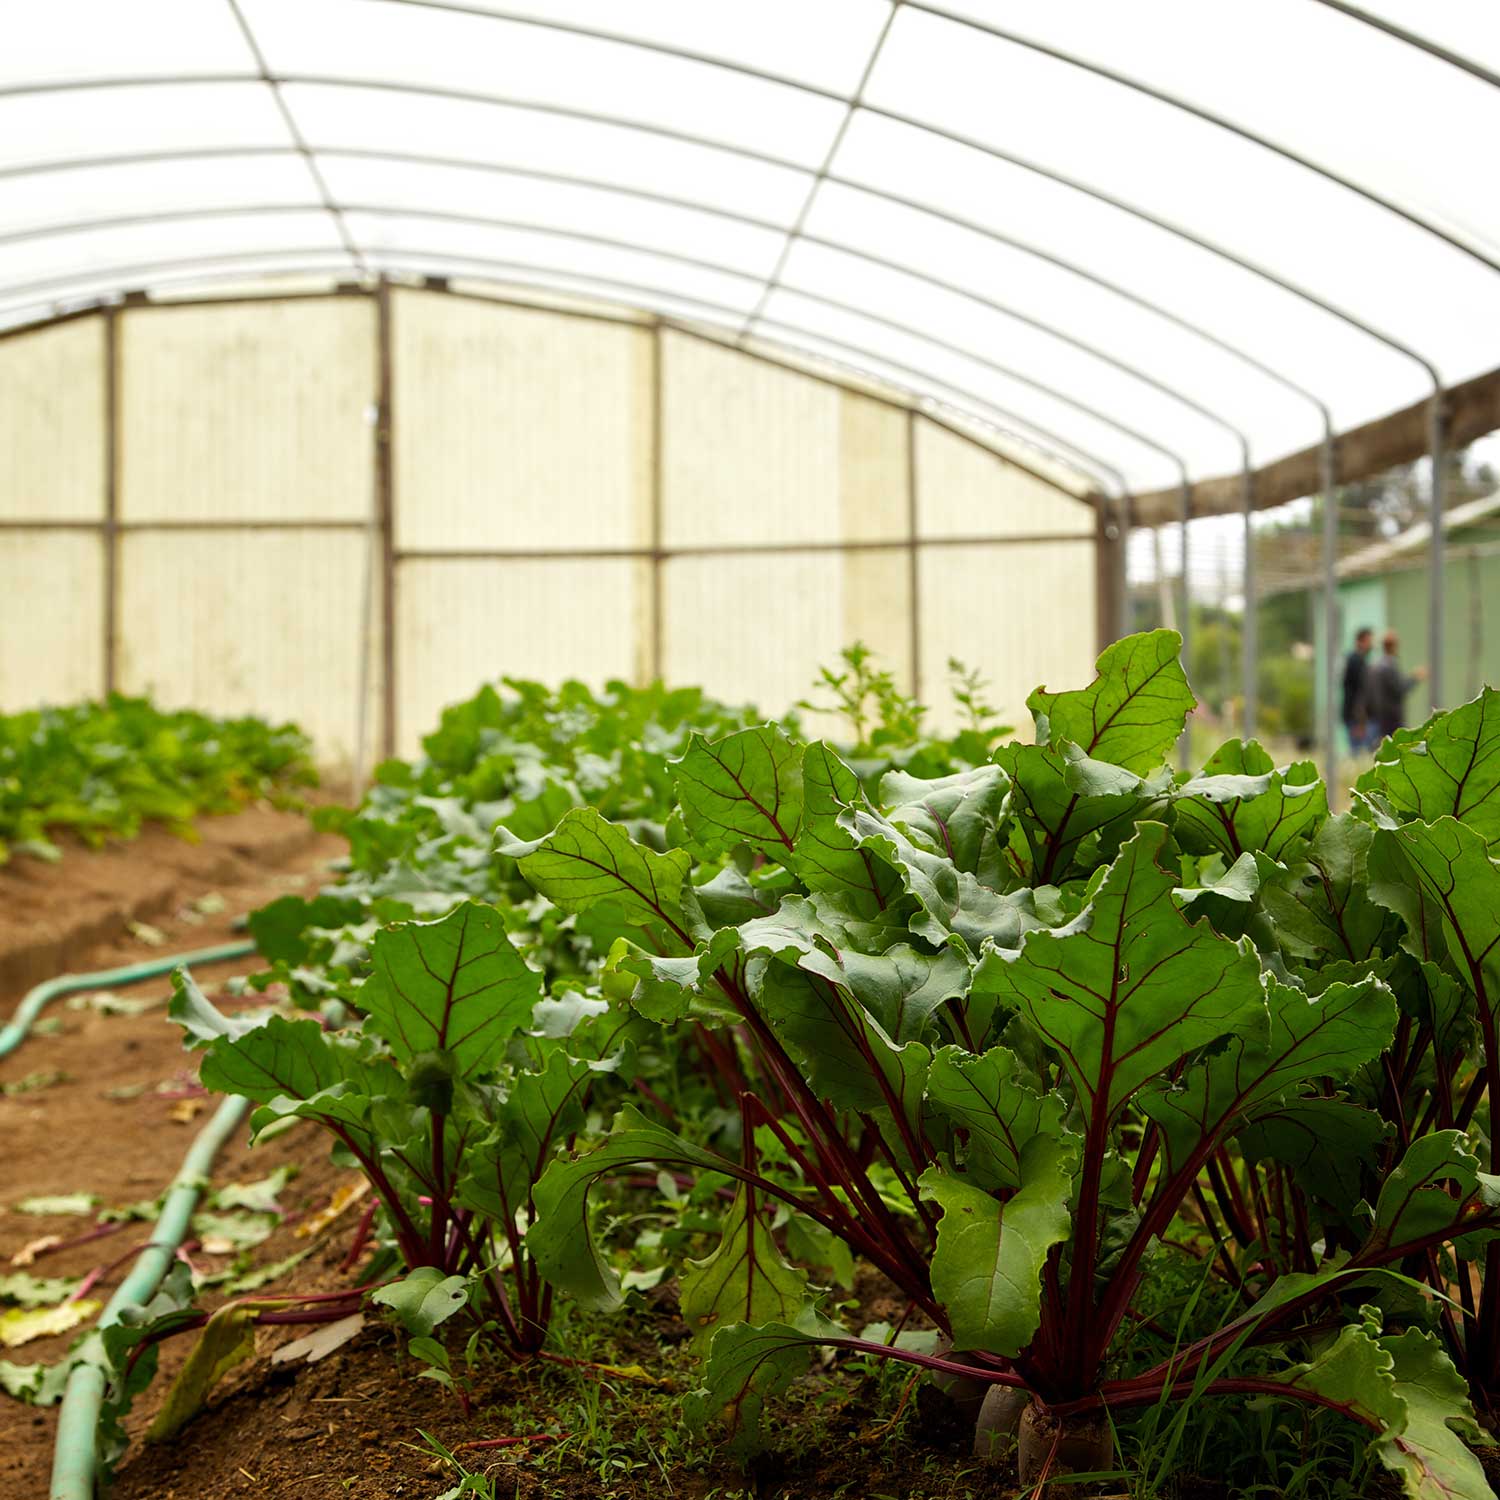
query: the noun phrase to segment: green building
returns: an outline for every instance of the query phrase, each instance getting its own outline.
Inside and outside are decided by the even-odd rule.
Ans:
[[[1444,624],[1443,694],[1447,707],[1473,697],[1486,684],[1500,684],[1500,491],[1456,506],[1446,516],[1443,576]],[[1400,659],[1407,670],[1428,665],[1429,525],[1423,521],[1394,537],[1345,556],[1338,565],[1339,657],[1351,649],[1356,631],[1367,626],[1376,633],[1376,656],[1385,630],[1395,629],[1401,641]],[[1425,687],[1418,686],[1408,704],[1410,720],[1419,722],[1426,714]],[[1314,605],[1319,668],[1324,660],[1324,625],[1321,608]],[[1317,671],[1319,723],[1327,674]]]

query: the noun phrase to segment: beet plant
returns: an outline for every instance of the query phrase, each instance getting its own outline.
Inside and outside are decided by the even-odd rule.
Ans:
[[[1115,1421],[1131,1410],[1253,1394],[1338,1412],[1373,1432],[1374,1451],[1413,1496],[1490,1494],[1468,1442],[1483,1441],[1466,1384],[1443,1341],[1446,1303],[1419,1288],[1500,1235],[1500,1185],[1470,1150],[1484,1088],[1455,1063],[1475,1106],[1394,1125],[1378,1106],[1380,1082],[1422,1002],[1399,969],[1398,924],[1366,893],[1362,850],[1376,864],[1408,834],[1391,813],[1333,819],[1310,767],[1277,771],[1259,745],[1231,742],[1195,777],[1176,776],[1164,765],[1194,704],[1168,631],[1112,645],[1087,689],[1031,695],[1036,743],[999,746],[989,761],[937,779],[890,771],[872,794],[826,744],[801,744],[773,724],[691,742],[675,765],[677,805],[658,848],[584,807],[539,839],[500,832],[498,847],[533,888],[569,913],[607,909],[622,928],[605,971],[606,989],[650,1020],[714,1033],[742,1115],[741,1150],[724,1155],[631,1105],[596,1149],[552,1164],[536,1187],[527,1251],[549,1281],[597,1307],[621,1300],[612,1258],[590,1237],[590,1192],[600,1181],[648,1168],[722,1175],[737,1192],[718,1249],[684,1276],[683,1309],[708,1351],[694,1414],[725,1413],[740,1442],[752,1441],[763,1401],[796,1378],[818,1346],[858,1351],[1023,1394],[1018,1457],[1022,1482],[1113,1465]],[[886,1276],[925,1325],[881,1342],[857,1337],[827,1317],[784,1252],[773,1212],[845,1244]],[[1154,1276],[1184,1237],[1210,1244],[1225,1293],[1216,1322],[1187,1330],[1145,1361],[1133,1351]],[[1479,983],[1452,972],[1466,924],[1422,899],[1416,924],[1431,937],[1420,958],[1444,982]],[[1366,951],[1340,954],[1318,936],[1331,922]]]
[[[333,1138],[337,1159],[364,1172],[400,1261],[411,1271],[430,1270],[455,1279],[448,1291],[472,1280],[478,1309],[498,1325],[504,1345],[517,1358],[535,1354],[545,1342],[553,1299],[524,1243],[535,1184],[557,1151],[584,1123],[584,1105],[594,1078],[614,1070],[624,1054],[633,1019],[579,993],[543,999],[541,974],[521,956],[496,909],[467,901],[436,921],[397,923],[376,933],[371,949],[372,973],[353,994],[362,1017],[338,1032],[318,1021],[265,1013],[242,1020],[225,1019],[182,974],[172,1011],[192,1042],[204,1049],[199,1076],[208,1088],[253,1099],[252,1137],[289,1118],[312,1119]]]

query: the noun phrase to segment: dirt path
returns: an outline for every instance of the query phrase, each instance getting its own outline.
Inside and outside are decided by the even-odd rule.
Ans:
[[[0,1016],[9,1016],[29,985],[61,972],[99,969],[233,940],[233,919],[287,891],[313,891],[328,878],[327,863],[344,851],[341,839],[314,833],[303,816],[261,809],[202,821],[200,843],[190,844],[158,830],[102,852],[73,850],[56,866],[20,857],[0,872]],[[196,1077],[196,1065],[159,1008],[137,1016],[109,1015],[59,999],[50,1006],[42,1028],[0,1065],[0,1119],[0,1275],[12,1271],[11,1257],[44,1235],[72,1239],[91,1227],[92,1217],[22,1215],[14,1204],[41,1194],[92,1193],[108,1206],[156,1198],[176,1171],[210,1103],[180,1096]],[[55,1411],[39,1410],[0,1396],[0,1496],[21,1500],[46,1494]],[[149,1224],[138,1221],[99,1241],[44,1254],[30,1269],[39,1276],[79,1276],[126,1253],[149,1235]],[[281,1161],[327,1155],[315,1140],[303,1135],[256,1153],[252,1163],[242,1136],[224,1152],[214,1177],[222,1183],[262,1176]],[[71,1335],[0,1351],[16,1363],[51,1362],[63,1355]],[[231,976],[258,967],[251,959],[197,970],[196,977],[212,994]],[[130,987],[128,999],[167,998],[171,986],[166,978]],[[128,924],[145,920],[166,939],[154,946],[131,933]],[[299,1178],[289,1207],[327,1185]]]

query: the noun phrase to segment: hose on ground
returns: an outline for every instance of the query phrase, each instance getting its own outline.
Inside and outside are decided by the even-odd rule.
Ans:
[[[163,1206],[148,1243],[102,1313],[97,1325],[100,1330],[120,1321],[123,1311],[148,1303],[168,1271],[189,1228],[190,1221],[215,1158],[245,1116],[250,1101],[234,1096],[226,1098],[194,1141],[164,1198]],[[97,1467],[97,1429],[106,1386],[105,1372],[96,1364],[80,1364],[71,1372],[63,1395],[56,1434],[50,1492],[51,1500],[93,1500]]]
[[[10,1021],[0,1028],[0,1058],[4,1058],[20,1045],[43,1010],[52,1001],[68,993],[127,985],[153,978],[181,967],[222,962],[249,956],[257,950],[254,941],[243,939],[213,947],[90,973],[61,975],[33,987],[21,1001]]]

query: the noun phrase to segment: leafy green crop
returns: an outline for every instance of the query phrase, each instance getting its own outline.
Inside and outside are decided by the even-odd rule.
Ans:
[[[145,699],[111,695],[106,701],[0,716],[0,864],[16,849],[53,860],[60,854],[51,836],[65,829],[96,846],[108,838],[133,838],[144,822],[159,822],[183,836],[192,836],[192,819],[203,813],[229,813],[252,801],[313,782],[310,744],[293,725],[274,726],[254,717],[219,719],[188,710],[162,711]]]
[[[432,1372],[466,1400],[463,1368],[432,1334],[431,1306],[473,1313],[518,1358],[543,1350],[555,1288],[596,1309],[616,1308],[683,1251],[681,1307],[705,1363],[687,1413],[752,1444],[761,1411],[824,1347],[1027,1393],[1019,1455],[1025,1484],[1141,1423],[1158,1455],[1175,1451],[1189,1412],[1227,1396],[1300,1403],[1366,1429],[1374,1456],[1413,1497],[1491,1495],[1472,1449],[1500,1407],[1500,1154],[1489,1116],[1500,1046],[1492,999],[1500,982],[1500,696],[1492,693],[1386,743],[1347,812],[1335,815],[1310,763],[1278,767],[1260,744],[1231,740],[1191,774],[1167,765],[1194,702],[1170,631],[1116,642],[1084,688],[1032,693],[1033,739],[996,744],[977,680],[959,679],[967,726],[949,741],[923,734],[921,712],[856,648],[823,682],[854,725],[857,744],[842,749],[689,692],[513,683],[450,709],[416,765],[386,764],[361,808],[331,816],[352,843],[348,873],[317,898],[276,901],[253,918],[270,973],[325,1020],[279,1014],[227,1022],[184,982],[174,1012],[204,1050],[203,1081],[256,1100],[255,1130],[289,1116],[315,1119],[374,1184],[385,1235],[411,1274],[387,1296]],[[882,1275],[909,1306],[904,1332],[867,1337],[842,1325],[819,1277],[851,1278],[854,1256]],[[628,1223],[678,1226],[630,1245]]]
[[[831,749],[765,724],[693,739],[674,763],[677,799],[663,849],[591,810],[575,810],[541,838],[501,828],[496,845],[538,894],[580,919],[608,908],[620,924],[606,973],[611,992],[657,1024],[715,1029],[731,1057],[744,1128],[734,1157],[628,1107],[602,1146],[553,1163],[536,1188],[531,1254],[552,1283],[600,1307],[622,1297],[612,1257],[583,1237],[590,1191],[641,1164],[730,1179],[738,1191],[719,1249],[694,1274],[689,1311],[712,1335],[697,1413],[723,1409],[744,1441],[765,1398],[797,1376],[815,1345],[854,1348],[1029,1391],[1056,1431],[1097,1429],[1100,1414],[1234,1392],[1275,1394],[1335,1410],[1381,1434],[1374,1450],[1414,1495],[1490,1493],[1458,1432],[1477,1438],[1470,1388],[1488,1405],[1447,1302],[1412,1297],[1413,1272],[1452,1296],[1454,1256],[1500,1253],[1500,1174],[1481,1172],[1465,1132],[1487,1090],[1459,1016],[1500,980],[1500,874],[1480,832],[1451,818],[1400,823],[1396,810],[1434,809],[1412,741],[1375,769],[1361,813],[1333,818],[1310,766],[1277,770],[1259,745],[1232,742],[1192,776],[1164,765],[1193,705],[1170,631],[1117,642],[1086,689],[1032,694],[1036,742],[1001,745],[990,762],[932,778],[892,769],[872,787]],[[774,1206],[835,1236],[881,1271],[936,1328],[943,1354],[910,1339],[871,1347],[836,1326],[770,1235]],[[1232,1289],[1218,1321],[1149,1359],[1137,1354],[1136,1302],[1182,1236],[1205,1241]],[[1379,1096],[1393,1045],[1415,1080],[1456,1080],[1422,1116]],[[1447,721],[1428,732],[1443,749],[1448,799],[1486,830],[1487,796],[1464,802]],[[760,911],[727,914],[717,892],[728,869]],[[1437,1065],[1412,1064],[1411,1047],[1437,1036],[1451,1049]],[[1487,1276],[1477,1327],[1500,1288]],[[1398,1331],[1372,1307],[1384,1290]]]

